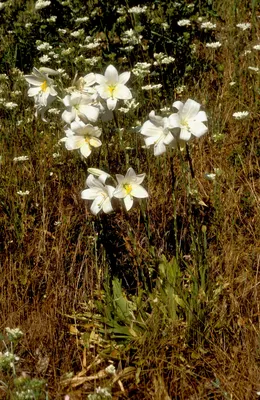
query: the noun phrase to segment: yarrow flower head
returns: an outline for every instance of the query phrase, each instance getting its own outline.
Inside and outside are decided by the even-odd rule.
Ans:
[[[204,29],[208,30],[212,30],[216,28],[216,24],[213,23],[209,21],[205,22],[204,21],[201,25],[201,28]]]
[[[206,47],[208,48],[212,48],[215,49],[221,47],[221,43],[219,42],[213,42],[211,43],[206,43]]]
[[[191,25],[191,21],[188,19],[182,19],[181,21],[180,19],[177,23],[180,27],[185,26],[189,26]]]
[[[141,185],[145,177],[145,174],[141,174],[137,175],[133,169],[134,168],[129,168],[125,176],[119,174],[115,175],[118,182],[118,185],[115,190],[113,195],[117,198],[123,199],[127,212],[132,208],[133,204],[133,198],[146,198],[149,196],[147,192]]]
[[[242,119],[246,118],[249,114],[249,112],[247,111],[243,111],[241,112],[237,112],[233,113],[233,117],[236,119]]]
[[[235,26],[237,27],[244,31],[251,28],[251,23],[240,23]]]
[[[35,10],[39,10],[45,8],[51,4],[51,1],[49,0],[43,1],[45,0],[37,0],[35,4]]]
[[[122,99],[123,100],[128,100],[132,98],[132,95],[130,91],[124,84],[129,80],[130,76],[130,72],[125,72],[119,75],[115,67],[111,65],[109,65],[106,70],[104,76],[100,74],[96,74],[96,82],[99,84],[96,87],[97,92],[102,99],[106,100],[108,109],[110,110],[114,110],[116,106],[118,100]]]
[[[180,128],[179,139],[186,141],[189,141],[194,136],[198,138],[204,135],[208,130],[204,122],[207,122],[207,117],[205,112],[200,110],[200,104],[190,98],[184,103],[177,101],[173,103],[173,107],[179,111],[176,113],[174,113],[169,116],[169,122],[170,128]]]
[[[81,192],[81,198],[88,200],[93,200],[90,210],[96,216],[101,210],[106,213],[109,213],[113,211],[113,208],[111,202],[115,188],[109,185],[105,185],[105,182],[100,179],[95,178],[91,173],[86,180],[87,188]]]
[[[91,153],[93,147],[96,148],[101,146],[102,142],[98,139],[101,134],[101,130],[97,127],[95,127],[90,124],[85,124],[81,121],[75,121],[71,123],[71,128],[65,131],[66,137],[60,140],[65,142],[65,145],[68,150],[72,150],[79,149],[83,157],[87,158]]]
[[[154,111],[151,111],[149,115],[149,121],[146,121],[141,128],[140,133],[145,136],[145,143],[147,147],[154,145],[154,155],[156,156],[160,155],[166,151],[166,145],[172,144],[176,144],[176,140],[172,134],[169,130],[169,122],[168,118],[164,117],[156,116]]]

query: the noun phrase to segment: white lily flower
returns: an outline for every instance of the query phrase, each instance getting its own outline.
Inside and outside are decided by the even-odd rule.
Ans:
[[[93,214],[96,215],[102,210],[106,213],[110,213],[113,209],[111,202],[115,188],[109,185],[105,185],[100,181],[102,180],[95,178],[92,174],[87,177],[86,183],[88,188],[81,192],[81,198],[88,200],[94,200],[92,204],[90,209]]]
[[[86,158],[91,154],[92,147],[96,148],[101,146],[102,142],[98,139],[101,134],[101,130],[97,127],[95,127],[90,124],[85,125],[82,121],[74,121],[71,125],[71,129],[65,130],[66,136],[65,138],[61,139],[61,141],[65,142],[65,145],[68,150],[80,149],[81,154]]]
[[[111,65],[109,65],[106,70],[104,76],[100,74],[96,74],[96,82],[99,84],[96,87],[97,92],[101,98],[107,101],[107,106],[109,110],[114,110],[116,106],[118,100],[122,99],[123,100],[128,100],[132,98],[132,95],[130,91],[124,84],[129,80],[130,76],[130,72],[125,72],[119,75],[115,67]]]
[[[111,175],[102,170],[95,168],[88,168],[88,172],[96,177],[98,177],[99,181],[100,180],[104,185],[106,181],[110,176]]]
[[[169,130],[169,122],[168,118],[164,117],[156,116],[154,111],[151,111],[149,115],[150,120],[145,122],[141,128],[140,133],[145,136],[145,142],[146,146],[154,145],[154,155],[156,156],[160,155],[166,151],[166,145],[169,145],[171,142],[174,146],[176,143],[176,139]]]
[[[203,122],[207,122],[207,117],[205,111],[200,111],[200,104],[195,101],[189,98],[184,105],[180,100],[173,103],[173,107],[177,109],[179,112],[170,115],[169,118],[170,128],[180,128],[179,139],[186,141],[189,141],[192,137],[192,135],[198,138],[204,135],[208,130],[208,129]]]
[[[78,121],[87,119],[92,122],[96,122],[99,114],[99,109],[90,104],[94,101],[89,95],[85,94],[75,91],[70,95],[66,95],[63,100],[63,102],[67,109],[62,113],[62,118],[66,123],[70,124],[74,120]]]
[[[34,66],[32,75],[25,75],[25,80],[29,83],[30,87],[28,91],[28,97],[34,97],[36,104],[40,104],[43,108],[47,106],[49,96],[55,97],[57,94],[56,90],[54,89],[53,80],[47,75],[52,74],[56,74],[57,72],[49,68],[42,68],[38,70]]]
[[[146,198],[149,196],[147,192],[141,185],[145,177],[145,174],[141,174],[137,175],[133,169],[134,168],[129,168],[125,176],[119,174],[115,175],[118,182],[118,186],[116,188],[114,192],[114,197],[121,199],[123,199],[127,211],[130,210],[133,204],[133,198]]]

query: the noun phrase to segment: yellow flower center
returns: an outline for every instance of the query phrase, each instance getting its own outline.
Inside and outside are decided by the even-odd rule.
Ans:
[[[132,190],[132,186],[129,184],[124,184],[123,186],[127,193],[128,196],[130,194]]]
[[[47,89],[48,87],[46,79],[41,85],[42,86],[40,86],[42,91],[45,92]]]
[[[116,87],[115,85],[109,85],[108,88],[108,90],[111,96],[113,97],[113,94]]]
[[[185,127],[188,131],[190,129],[188,121],[187,121],[184,119],[180,121],[180,122],[182,126],[183,127]]]

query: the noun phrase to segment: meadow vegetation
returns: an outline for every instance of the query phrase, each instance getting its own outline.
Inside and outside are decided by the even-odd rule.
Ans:
[[[0,399],[116,399],[191,400],[214,399],[251,400],[260,397],[260,186],[259,94],[260,8],[257,1],[187,0],[174,1],[96,0],[5,0],[0,3],[0,256],[1,268],[0,293]],[[205,132],[181,140],[182,131],[174,125],[163,128],[173,139],[146,141],[145,129],[159,129],[160,124],[176,123],[180,102],[185,103],[189,98],[197,103]],[[69,113],[73,108],[70,96],[75,91],[82,94],[84,90],[93,97],[89,105],[98,107],[99,117],[95,119],[91,108],[75,122]],[[115,98],[117,81],[105,88],[102,76],[113,65],[123,82],[122,97]],[[83,149],[72,151],[76,130],[84,129],[86,123],[94,125]],[[89,200],[91,185],[99,185],[99,192],[107,202],[95,204]],[[47,85],[53,85],[53,102],[40,97]],[[127,182],[123,179],[130,167],[138,176]],[[99,169],[108,173],[108,185],[99,175]],[[118,186],[112,199],[106,185]],[[56,70],[56,76],[42,67]],[[80,112],[78,102],[73,112]],[[36,75],[40,83],[33,85]]]

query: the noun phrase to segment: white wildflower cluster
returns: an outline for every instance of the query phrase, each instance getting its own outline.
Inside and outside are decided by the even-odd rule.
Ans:
[[[83,36],[84,34],[85,33],[83,28],[81,29],[80,29],[76,31],[71,32],[70,35],[75,38],[77,38]]]
[[[87,22],[89,19],[90,18],[86,16],[84,17],[79,17],[75,19],[75,22],[78,23]]]
[[[217,42],[207,43],[206,42],[206,47],[209,48],[216,49],[222,46],[221,45],[221,44],[218,40]]]
[[[142,6],[138,5],[128,9],[129,14],[130,13],[137,14],[147,13],[146,12],[148,8],[147,6],[140,7]]]
[[[151,84],[143,86],[140,88],[143,90],[149,91],[152,90],[157,90],[161,88],[162,86],[162,84]]]
[[[18,108],[18,104],[14,102],[6,102],[4,105],[6,108],[11,110],[16,108],[17,106]]]
[[[213,23],[209,21],[205,22],[204,21],[201,25],[201,29],[210,30],[216,29],[216,24]]]
[[[52,46],[47,42],[42,42],[44,43],[39,43],[41,44],[37,45],[37,50],[42,51],[47,51],[52,49]]]
[[[11,352],[7,350],[4,353],[0,352],[0,370],[4,370],[8,369],[13,368],[16,361],[19,361],[19,357],[14,354]]]
[[[19,190],[18,192],[17,190],[17,194],[23,197],[29,195],[30,192],[28,190],[24,191]]]
[[[139,107],[139,102],[135,102],[137,101],[134,99],[130,99],[132,100],[126,100],[125,103],[125,107],[121,107],[117,110],[124,113],[125,113],[125,114],[129,112],[130,111],[132,111]]]
[[[254,45],[253,48],[255,50],[260,51],[260,44],[256,44],[258,45]]]
[[[254,72],[258,73],[260,70],[258,67],[249,66],[248,69]]]
[[[35,10],[39,10],[45,8],[51,4],[51,1],[49,0],[43,1],[45,0],[37,0],[35,4]]]
[[[44,55],[40,57],[39,56],[39,61],[43,64],[48,63],[51,59],[48,55]]]
[[[12,328],[6,327],[5,329],[8,336],[8,338],[12,343],[12,341],[16,341],[20,339],[23,335],[23,332],[19,329],[21,328]]]
[[[15,397],[15,399],[20,400],[18,399],[25,400],[31,400],[35,399],[35,391],[32,389],[28,389],[30,388],[22,390],[16,391],[14,391]]]
[[[13,160],[14,162],[27,161],[29,160],[29,157],[27,156],[17,156],[19,157],[14,157]]]
[[[251,27],[251,23],[240,23],[235,26],[244,31],[250,29]]]
[[[249,116],[249,112],[247,111],[240,111],[242,112],[237,112],[233,113],[233,117],[236,119],[239,119],[240,120],[245,118]]]
[[[177,22],[178,26],[182,27],[185,26],[189,26],[191,25],[191,21],[188,19],[184,19],[180,20]]]
[[[130,30],[127,30],[122,34],[121,39],[124,44],[133,45],[140,44],[143,37],[142,35],[141,35],[137,32],[132,29],[128,29]]]
[[[57,19],[57,16],[54,15],[48,18],[47,19],[46,21],[50,23],[55,23]]]
[[[151,63],[141,62],[137,62],[132,70],[132,72],[135,76],[139,77],[143,77],[142,78],[150,74],[150,68],[152,64]]]
[[[175,58],[167,55],[161,52],[159,53],[154,53],[154,57],[156,61],[152,64],[154,65],[167,64],[173,63],[175,60]]]

